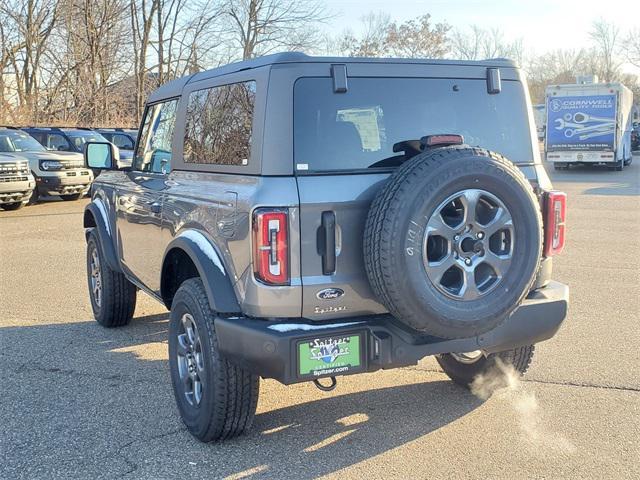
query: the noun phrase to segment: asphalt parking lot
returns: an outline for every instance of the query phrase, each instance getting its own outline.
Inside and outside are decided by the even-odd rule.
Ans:
[[[415,367],[343,378],[334,392],[324,393],[307,383],[287,388],[273,381],[263,381],[255,425],[250,435],[221,444],[200,444],[187,433],[178,416],[169,379],[166,341],[168,313],[141,293],[133,324],[113,331],[102,328],[93,321],[86,289],[82,211],[87,200],[73,202],[51,201],[14,212],[0,212],[0,478],[302,478],[316,477],[351,478],[640,478],[640,157],[636,156],[634,164],[620,173],[593,168],[551,173],[555,187],[569,194],[568,247],[555,261],[555,278],[570,285],[572,300],[569,317],[557,336],[540,346],[523,384],[483,402],[450,382],[430,358]]]

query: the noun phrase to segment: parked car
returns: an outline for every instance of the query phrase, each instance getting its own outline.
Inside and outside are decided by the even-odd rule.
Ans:
[[[93,180],[93,173],[86,168],[81,154],[73,152],[55,151],[49,151],[27,133],[14,127],[0,127],[0,152],[20,155],[28,160],[30,169],[35,179],[36,185],[31,196],[31,203],[36,202],[40,195],[57,195],[66,200],[75,200],[87,193]]]
[[[17,210],[27,204],[35,187],[35,180],[29,169],[29,164],[27,159],[18,155],[12,154],[0,153],[0,208],[7,210]],[[0,135],[0,152],[4,151],[4,144],[5,140]]]
[[[98,132],[90,128],[80,127],[27,127],[22,129],[30,134],[48,150],[83,153],[87,142],[106,142],[108,140]],[[132,156],[132,152],[124,150],[119,154],[123,161],[131,160]]]
[[[101,135],[120,149],[120,159],[124,162],[130,162],[132,159],[137,137],[137,130],[121,128],[100,128],[95,130],[101,134]]]
[[[118,327],[131,322],[139,288],[169,308],[169,366],[179,413],[192,435],[203,441],[226,439],[249,429],[256,409],[260,376],[287,384],[312,381],[323,390],[333,389],[339,376],[412,365],[427,355],[435,355],[447,376],[467,387],[476,375],[491,372],[499,361],[524,374],[532,360],[535,344],[553,336],[567,316],[568,287],[552,280],[552,260],[564,248],[566,195],[553,190],[535,143],[526,82],[514,63],[502,59],[480,62],[403,59],[319,58],[287,52],[204,71],[169,83],[150,94],[142,121],[140,141],[132,167],[123,169],[117,165],[117,150],[109,143],[89,143],[84,156],[89,166],[103,169],[92,190],[92,200],[85,210],[89,296],[95,318],[104,327]]]

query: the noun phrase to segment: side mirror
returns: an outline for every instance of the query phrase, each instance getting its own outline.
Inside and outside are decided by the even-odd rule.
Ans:
[[[85,147],[84,154],[85,165],[89,168],[107,170],[116,170],[120,168],[120,159],[119,150],[114,144],[103,142],[88,142]]]

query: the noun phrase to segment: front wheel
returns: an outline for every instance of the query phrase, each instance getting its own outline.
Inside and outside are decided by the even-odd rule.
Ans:
[[[259,392],[259,377],[227,361],[220,353],[214,325],[215,314],[211,309],[202,281],[198,278],[192,278],[184,282],[177,291],[172,303],[169,330],[169,363],[174,393],[179,412],[184,423],[192,435],[201,441],[206,442],[227,439],[241,434],[250,428],[255,414]]]
[[[513,374],[520,376],[526,372],[532,360],[535,348],[533,344],[487,355],[480,351],[461,353],[451,353],[439,355],[436,359],[443,370],[454,382],[470,389],[475,378],[481,375],[486,377],[494,375],[493,384],[497,386],[506,386],[509,375]]]
[[[127,325],[132,319],[136,305],[137,289],[125,276],[122,272],[115,271],[108,264],[102,250],[99,239],[95,231],[90,231],[87,243],[87,276],[90,299],[94,317],[98,323],[105,327],[117,327]]]

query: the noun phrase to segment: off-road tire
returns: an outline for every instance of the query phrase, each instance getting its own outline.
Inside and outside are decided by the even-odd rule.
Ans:
[[[127,325],[132,320],[135,309],[137,296],[137,287],[128,280],[123,273],[114,270],[109,266],[103,253],[99,239],[96,232],[92,230],[88,235],[87,246],[87,277],[90,300],[95,320],[101,325],[109,328]],[[92,290],[91,275],[91,253],[94,248],[97,252],[100,266],[101,285],[102,289],[100,306],[98,305]]]
[[[215,314],[211,309],[202,281],[198,278],[190,278],[183,283],[175,294],[172,304],[169,331],[169,363],[175,398],[181,418],[192,435],[201,441],[206,442],[228,439],[242,434],[250,428],[253,422],[259,394],[259,377],[227,361],[220,353],[214,325]],[[180,377],[177,355],[179,326],[184,314],[190,314],[197,328],[202,348],[204,367],[204,374],[202,378],[202,399],[198,405],[192,405],[187,400]]]
[[[447,376],[456,383],[467,388],[469,388],[478,375],[485,375],[496,374],[498,379],[500,375],[504,375],[504,367],[508,369],[513,368],[517,374],[524,375],[528,369],[532,360],[535,349],[535,345],[530,345],[509,350],[491,354],[486,356],[482,355],[478,360],[472,363],[463,363],[459,361],[451,354],[443,354],[436,356],[436,360]],[[503,367],[497,366],[497,361],[503,362]],[[499,382],[494,382],[500,386]]]
[[[370,284],[377,297],[396,318],[418,332],[442,338],[467,338],[486,332],[501,324],[530,291],[539,267],[543,240],[541,212],[538,201],[529,182],[515,165],[499,154],[482,149],[463,146],[433,149],[414,157],[397,170],[375,198],[368,215],[364,236],[364,254],[365,266]],[[515,232],[513,258],[499,288],[481,298],[470,301],[459,301],[443,295],[428,277],[423,261],[424,234],[427,221],[439,204],[456,191],[474,189],[483,189],[498,197],[510,211]]]
[[[19,209],[23,207],[27,203],[23,202],[16,202],[12,203],[9,203],[0,205],[0,208],[9,211],[14,211]]]
[[[74,193],[76,194],[72,194],[60,195],[60,197],[65,201],[74,201],[79,199],[84,195],[81,193]]]

